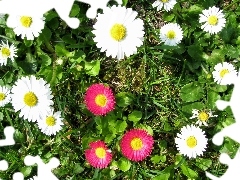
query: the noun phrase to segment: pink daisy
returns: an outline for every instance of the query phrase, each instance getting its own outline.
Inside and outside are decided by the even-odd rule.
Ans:
[[[96,168],[101,168],[99,169],[106,168],[108,166],[112,159],[112,155],[110,150],[107,149],[107,147],[103,141],[97,140],[99,141],[92,142],[89,144],[90,148],[90,149],[85,150],[85,155],[86,159],[90,164],[91,165]]]
[[[124,156],[133,161],[141,161],[147,157],[151,153],[153,146],[154,141],[152,136],[148,134],[146,130],[140,129],[133,129],[124,134],[124,135],[121,140],[120,145],[122,153]]]
[[[87,89],[84,101],[88,110],[90,111],[95,115],[104,115],[113,110],[115,106],[115,98],[112,91],[109,87],[106,87],[102,84],[93,84]]]

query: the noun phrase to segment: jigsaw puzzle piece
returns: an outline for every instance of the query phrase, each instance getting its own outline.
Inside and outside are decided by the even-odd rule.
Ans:
[[[238,180],[240,176],[240,170],[239,172],[240,162],[240,150],[239,148],[234,158],[232,159],[230,158],[228,154],[224,153],[221,154],[219,160],[222,164],[224,164],[228,165],[228,168],[226,172],[221,177],[217,177],[213,175],[210,173],[206,172],[206,176],[211,179],[214,180],[230,180],[228,179],[234,180]],[[234,178],[233,176],[234,174]]]
[[[60,161],[56,158],[55,157],[51,158],[49,162],[45,164],[40,157],[41,156],[35,156],[27,155],[24,160],[24,163],[28,166],[34,165],[36,163],[38,166],[37,174],[37,178],[41,180],[51,179],[52,180],[58,180],[58,178],[52,173],[52,169],[53,169],[59,166],[60,165]]]

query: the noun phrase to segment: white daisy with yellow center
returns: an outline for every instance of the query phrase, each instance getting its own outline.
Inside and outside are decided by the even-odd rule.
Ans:
[[[10,58],[12,62],[13,60],[14,62],[14,58],[17,57],[16,52],[17,52],[17,48],[16,48],[13,43],[10,47],[7,40],[5,44],[2,40],[2,43],[0,45],[0,65],[6,65],[7,63],[7,59]]]
[[[175,141],[178,151],[182,154],[187,156],[190,158],[196,158],[196,156],[199,156],[203,154],[203,153],[206,149],[208,139],[205,136],[205,132],[200,129],[200,128],[193,125],[188,125],[181,128],[181,133],[178,133],[176,139],[175,137]]]
[[[61,113],[62,112],[58,111],[54,113],[53,109],[51,109],[46,116],[41,118],[37,123],[40,130],[45,134],[49,136],[54,135],[62,129],[62,125],[64,125],[62,121],[64,119],[61,117]]]
[[[4,106],[11,101],[10,88],[9,88],[5,86],[0,86],[0,107],[3,107]]]
[[[34,122],[46,116],[47,113],[50,109],[53,104],[52,97],[53,99],[51,88],[50,90],[50,85],[44,80],[42,78],[38,79],[37,80],[35,76],[31,75],[32,76],[23,77],[15,82],[15,85],[13,86],[11,91],[12,95],[12,104],[15,111],[16,112],[20,111],[19,117],[23,117],[25,119],[31,122],[31,121]]]
[[[228,85],[234,83],[234,82],[237,77],[237,72],[232,64],[225,62],[221,63],[218,63],[218,64],[214,66],[214,71],[212,72],[215,83],[216,82],[221,85]]]
[[[176,0],[156,0],[152,5],[154,8],[157,7],[157,11],[159,11],[163,8],[162,7],[167,11],[171,11],[169,10],[173,9],[174,5],[177,3]]]
[[[215,34],[221,31],[225,26],[226,20],[224,16],[224,15],[220,9],[214,6],[206,10],[203,10],[199,20],[200,23],[204,23],[201,27],[204,31],[209,32],[211,34]]]
[[[44,18],[45,17],[41,17],[35,16],[37,17],[32,16],[22,15],[15,16],[10,14],[7,20],[7,26],[13,28],[14,31],[17,36],[21,35],[22,40],[23,39],[26,37],[27,40],[34,40],[34,37],[38,37],[43,29],[44,29],[44,23],[45,25]]]
[[[128,57],[133,54],[137,53],[137,47],[140,47],[143,43],[143,39],[144,31],[143,22],[140,18],[135,19],[138,13],[129,8],[118,6],[113,6],[110,8],[105,8],[102,14],[98,14],[97,21],[95,25],[93,26],[94,30],[92,31],[95,36],[94,41],[98,44],[96,44],[98,48],[101,48],[101,52],[106,51],[106,57],[112,56],[112,58],[117,57],[118,60],[123,59],[124,55]]]
[[[178,45],[181,41],[183,37],[183,32],[181,28],[178,24],[174,23],[170,23],[168,24],[167,24],[162,27],[161,26],[160,33],[160,39],[165,45],[174,46]]]
[[[215,117],[219,116],[217,115],[213,115],[213,112],[211,110],[205,111],[200,111],[196,109],[193,109],[192,112],[193,113],[192,117],[189,118],[191,119],[196,118],[199,120],[195,123],[198,124],[200,126],[204,125],[207,126],[208,126],[207,121],[210,119],[208,118]]]

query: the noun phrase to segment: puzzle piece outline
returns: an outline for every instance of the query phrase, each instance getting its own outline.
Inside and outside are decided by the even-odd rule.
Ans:
[[[9,14],[9,16],[14,16],[18,15],[27,16],[33,17],[32,16],[40,17],[41,18],[47,12],[53,9],[54,9],[62,20],[66,22],[67,25],[73,29],[75,29],[79,27],[80,23],[79,19],[78,19],[74,17],[69,17],[70,13],[70,12],[75,1],[75,0],[61,0],[60,4],[58,0],[33,0],[35,1],[29,0],[1,0],[0,3],[0,14]],[[87,10],[86,15],[88,18],[93,19],[97,16],[97,10],[100,9],[105,9],[110,0],[97,0],[99,1],[91,0],[76,0],[78,2],[82,2],[90,5],[90,8]],[[120,5],[122,4],[122,0],[114,0]],[[13,3],[18,8],[12,8]],[[11,27],[11,26],[7,20],[7,26]],[[25,5],[27,4],[28,6]]]
[[[219,132],[214,135],[212,141],[214,144],[219,146],[223,144],[224,140],[224,137],[228,137],[239,143],[240,143],[240,137],[238,136],[238,132],[240,128],[240,112],[238,109],[238,105],[240,98],[240,92],[239,94],[240,88],[240,68],[238,74],[237,78],[232,79],[232,84],[234,84],[234,89],[233,89],[231,97],[229,101],[219,100],[216,101],[216,105],[218,109],[222,111],[229,106],[231,108],[233,115],[235,119],[235,123],[232,124],[226,127]],[[228,169],[226,171],[221,177],[217,177],[210,173],[206,171],[205,173],[207,177],[213,180],[225,180],[232,179],[232,177],[240,178],[240,170],[239,172],[238,168],[240,165],[240,148],[239,148],[234,158],[232,160],[230,157],[227,153],[222,153],[219,158],[219,161],[223,164],[224,164],[228,165]]]

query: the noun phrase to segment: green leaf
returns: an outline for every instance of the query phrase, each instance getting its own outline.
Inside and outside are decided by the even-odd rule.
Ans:
[[[225,85],[221,85],[217,84],[213,87],[211,87],[212,90],[216,92],[225,92],[227,90],[227,86]]]
[[[110,143],[116,136],[117,135],[110,133],[112,134],[107,134],[105,137],[104,141],[107,143]]]
[[[72,6],[72,8],[70,13],[70,17],[75,17],[78,13],[79,15],[80,10],[79,6],[75,4]]]
[[[41,63],[42,67],[45,67],[50,65],[52,61],[50,57],[49,58],[48,54],[41,52],[43,53],[39,54],[39,56],[42,60],[42,65]]]
[[[73,170],[74,174],[78,174],[84,171],[84,168],[79,164],[81,163],[76,163]]]
[[[66,47],[62,44],[58,44],[56,45],[55,46],[55,50],[58,57],[64,56],[69,57],[71,56],[71,53],[64,48]]]
[[[212,166],[212,160],[208,159],[198,158],[197,157],[195,165],[197,166],[204,171],[205,171],[210,167]]]
[[[151,180],[168,180],[170,176],[170,173],[165,173],[161,174],[157,176],[156,176]]]
[[[125,6],[127,5],[128,1],[129,0],[122,0],[122,5]]]
[[[202,86],[196,82],[192,82],[192,83],[187,84],[184,86],[182,88],[180,92],[180,97],[181,97],[183,101],[188,102],[193,102],[198,100],[202,98],[204,93]]]
[[[2,112],[0,112],[0,120],[1,122],[4,118],[4,116]]]
[[[207,105],[209,109],[214,109],[216,106],[216,101],[220,99],[221,97],[217,92],[210,90],[209,89],[207,96]]]
[[[163,162],[166,162],[166,156],[164,155],[154,155],[153,157],[152,155],[151,161],[155,164],[161,162],[159,161]]]
[[[18,142],[22,143],[26,141],[26,138],[23,133],[22,133],[17,129],[16,131],[15,129],[14,135],[14,139]]]
[[[117,132],[124,132],[127,126],[127,125],[126,121],[122,121],[118,120],[116,123],[116,127],[115,125]]]
[[[52,35],[52,33],[50,29],[45,26],[45,27],[42,31],[42,32],[39,37],[43,42],[49,42]]]
[[[169,13],[165,12],[163,15],[163,17],[162,17],[164,21],[172,21],[174,19],[175,15],[174,13]]]
[[[193,170],[184,164],[183,163],[180,167],[184,175],[185,175],[189,178],[194,179],[198,177],[198,173]]]
[[[94,60],[90,62],[85,62],[85,68],[86,74],[90,75],[91,76],[97,76],[99,74],[100,68],[100,61],[98,60]]]
[[[117,94],[116,97],[116,102],[119,107],[126,107],[131,104],[134,98],[133,94],[132,94],[128,92],[121,92]]]
[[[133,121],[135,123],[139,121],[142,117],[142,113],[143,112],[139,111],[134,110],[131,114],[128,115],[128,120]]]
[[[125,172],[129,170],[131,166],[131,163],[128,159],[121,157],[117,163],[118,168],[123,171]]]
[[[195,109],[203,109],[204,108],[204,104],[201,102],[194,102],[192,103],[187,103],[182,106],[182,111],[188,113],[188,114],[192,114],[192,110]]]
[[[76,42],[76,40],[72,38],[73,37],[69,34],[66,34],[66,35],[62,37],[62,40],[65,42],[69,44],[75,44]]]
[[[219,63],[224,62],[225,58],[226,50],[222,49],[214,49],[209,57],[206,62],[211,65],[215,65]]]
[[[189,47],[188,45],[188,49],[187,51],[190,56],[196,61],[204,60],[203,59],[203,50],[201,46],[199,45],[190,45]]]
[[[5,33],[8,38],[15,39],[15,34],[12,28],[5,28]]]
[[[27,40],[25,37],[24,39],[24,45],[25,43],[26,47],[28,47],[32,46],[33,42],[32,40]]]
[[[31,171],[32,171],[32,167],[31,166],[25,167],[27,166],[23,167],[19,170],[23,173],[23,174],[25,177],[30,175]]]

